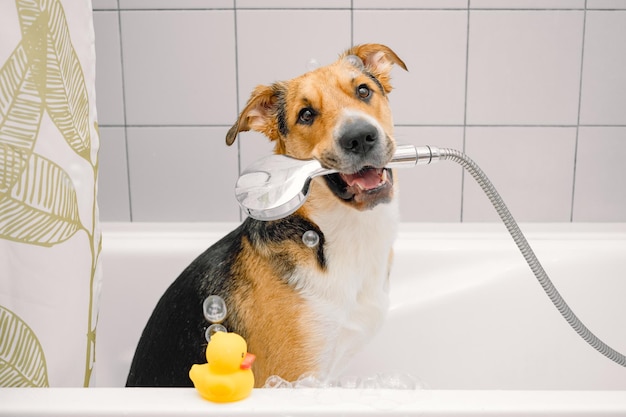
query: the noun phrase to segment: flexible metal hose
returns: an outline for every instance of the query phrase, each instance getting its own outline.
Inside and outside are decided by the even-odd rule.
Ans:
[[[554,305],[569,324],[588,344],[608,358],[620,365],[626,367],[626,356],[614,350],[593,334],[577,317],[567,304],[553,284],[537,258],[522,232],[499,194],[491,182],[477,164],[466,155],[458,150],[446,148],[431,148],[435,158],[438,150],[440,159],[454,161],[465,168],[477,182],[488,197],[538,281]]]

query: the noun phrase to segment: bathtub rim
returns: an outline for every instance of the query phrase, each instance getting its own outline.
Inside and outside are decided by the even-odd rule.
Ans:
[[[99,223],[103,234],[106,238],[123,245],[123,241],[127,239],[152,239],[156,236],[176,240],[195,239],[202,239],[209,245],[225,236],[239,226],[241,222],[104,222]],[[400,222],[396,242],[406,239],[509,239],[513,241],[502,222],[446,222],[442,223],[426,222]],[[561,240],[594,239],[626,239],[626,222],[608,222],[604,223],[580,222],[548,222],[542,223],[532,222],[526,223],[518,223],[522,231],[532,244],[532,240],[556,239]]]
[[[185,415],[192,416],[206,416],[208,412],[219,410],[220,415],[278,415],[309,416],[327,414],[358,415],[405,415],[470,416],[481,415],[504,416],[508,415],[523,416],[543,415],[558,416],[621,416],[626,414],[626,391],[510,391],[480,390],[372,390],[331,388],[327,389],[255,389],[247,399],[235,403],[217,404],[204,400],[191,388],[50,388],[38,389],[4,388],[0,390],[0,416],[39,416],[94,415],[161,416]]]

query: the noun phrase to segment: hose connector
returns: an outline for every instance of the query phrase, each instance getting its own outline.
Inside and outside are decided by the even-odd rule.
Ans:
[[[387,166],[393,168],[401,168],[405,167],[410,168],[419,165],[425,165],[441,160],[441,153],[438,147],[427,146],[399,145],[397,147],[392,160]]]

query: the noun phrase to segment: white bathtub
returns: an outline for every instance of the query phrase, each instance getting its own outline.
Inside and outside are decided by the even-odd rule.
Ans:
[[[587,345],[565,322],[547,298],[501,224],[403,224],[400,228],[392,277],[390,314],[382,332],[356,356],[345,374],[370,377],[380,372],[398,371],[416,376],[429,387],[423,391],[334,389],[314,390],[255,390],[246,401],[220,406],[220,415],[246,415],[253,412],[268,415],[301,415],[340,414],[405,415],[410,414],[464,416],[469,415],[626,415],[626,369],[607,359]],[[104,281],[97,340],[97,385],[95,389],[0,390],[0,414],[13,415],[55,415],[76,414],[179,415],[204,415],[219,406],[201,400],[192,389],[121,389],[141,330],[158,298],[180,271],[204,249],[233,228],[235,224],[104,224]],[[626,353],[626,224],[528,224],[521,227],[551,278],[574,312],[597,336],[619,352]]]

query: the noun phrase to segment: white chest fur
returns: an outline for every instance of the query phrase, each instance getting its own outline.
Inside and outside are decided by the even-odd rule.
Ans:
[[[382,323],[388,308],[388,278],[392,246],[396,236],[398,217],[397,198],[390,203],[377,205],[374,209],[361,212],[340,204],[330,211],[323,211],[312,218],[324,233],[325,241],[324,251],[327,263],[326,272],[298,271],[291,280],[308,301],[314,317],[313,321],[305,324],[313,333],[318,342],[322,344],[318,364],[320,377],[336,378],[356,351],[371,339]]]

